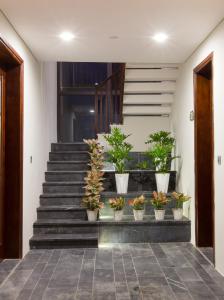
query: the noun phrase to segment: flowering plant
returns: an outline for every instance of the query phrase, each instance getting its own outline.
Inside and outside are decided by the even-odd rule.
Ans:
[[[151,201],[152,204],[156,210],[163,210],[163,208],[168,202],[168,200],[165,193],[159,192],[154,191],[153,194],[153,199]]]
[[[182,208],[183,203],[191,199],[191,197],[187,195],[186,195],[183,193],[174,192],[172,193],[172,197],[175,201],[176,199],[176,206],[177,210],[178,208]]]
[[[125,203],[125,199],[122,197],[117,197],[119,198],[115,198],[109,199],[109,201],[110,207],[117,211],[122,210],[124,207]]]
[[[133,207],[134,210],[144,210],[145,200],[145,199],[144,195],[142,195],[140,196],[135,198],[131,200],[129,200],[129,205]]]
[[[97,140],[93,139],[90,140],[84,140],[85,143],[89,145],[90,151],[89,150],[90,158],[90,164],[89,162],[90,169],[87,173],[87,175],[84,179],[86,184],[84,188],[85,188],[85,194],[83,200],[83,205],[89,210],[93,210],[100,209],[104,206],[102,202],[100,202],[100,193],[104,190],[103,185],[103,177],[104,173],[101,171],[103,166],[103,147],[99,144]]]

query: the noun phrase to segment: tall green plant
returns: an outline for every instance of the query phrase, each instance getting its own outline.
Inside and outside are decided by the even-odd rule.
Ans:
[[[104,135],[104,137],[108,143],[111,147],[111,148],[108,152],[108,161],[115,164],[115,168],[117,173],[121,173],[119,174],[125,173],[125,162],[130,159],[129,153],[133,147],[131,144],[126,142],[126,139],[131,135],[126,135],[122,132],[120,128],[116,127],[115,126],[112,130],[110,135]]]
[[[172,137],[170,132],[162,131],[160,131],[150,135],[146,143],[151,145],[150,149],[146,151],[146,155],[150,158],[151,158],[155,167],[157,171],[163,173],[167,173],[169,170],[170,164],[172,160],[177,158],[179,156],[172,156],[172,150],[174,149],[175,145],[175,139]]]
[[[97,140],[93,139],[91,140],[84,140],[85,143],[88,144],[90,151],[89,149],[90,159],[90,164],[89,162],[90,169],[87,173],[87,175],[84,179],[86,184],[84,188],[85,188],[85,194],[83,199],[83,203],[86,208],[90,210],[92,210],[99,209],[103,207],[103,203],[101,202],[100,201],[100,193],[104,190],[103,185],[103,177],[104,173],[102,172],[103,164],[103,147],[99,144]]]

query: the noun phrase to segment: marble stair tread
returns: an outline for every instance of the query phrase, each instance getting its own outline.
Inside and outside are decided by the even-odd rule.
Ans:
[[[85,181],[57,181],[55,182],[46,182],[42,184],[44,185],[76,185],[85,184]]]
[[[87,226],[91,225],[91,227],[93,223],[96,224],[100,221],[92,222],[76,219],[38,219],[34,224],[35,227],[46,225],[59,226],[64,225],[62,226],[67,226],[80,225]]]
[[[51,160],[51,161],[46,162],[49,164],[79,164],[83,163],[83,164],[85,163],[86,165],[86,161],[85,160],[81,161],[83,160],[78,161],[80,160],[71,160],[67,161],[63,160],[59,161],[60,160],[54,160],[56,161]]]
[[[119,194],[116,192],[106,191],[108,192],[103,192],[101,193],[102,197],[106,197],[104,198],[110,197],[114,198],[115,197],[123,197],[127,198],[128,197],[133,198],[139,196],[143,194],[146,197],[151,197],[153,192],[154,191],[132,191],[125,194]],[[171,197],[171,192],[168,192],[166,195],[169,197]]]
[[[54,170],[50,171],[46,171],[45,174],[58,174],[56,173],[61,174],[80,174],[87,173],[87,172],[86,170],[82,171],[76,170]]]
[[[96,233],[90,233],[92,234],[86,233],[76,233],[72,234],[35,234],[31,239],[31,241],[37,240],[35,241],[42,240],[76,240],[76,239],[80,240],[84,240],[88,239],[90,240],[94,240],[98,238],[98,234]]]
[[[70,198],[74,197],[74,198],[78,197],[82,197],[84,196],[84,192],[82,193],[78,193],[79,192],[75,193],[44,193],[40,195],[40,198],[63,198],[61,197],[66,198]]]
[[[178,221],[174,220],[172,215],[165,215],[165,219],[161,221],[156,220],[154,215],[145,215],[143,220],[141,221],[135,221],[133,215],[124,215],[122,219],[122,221],[114,221],[113,217],[109,216],[107,217],[105,216],[97,222],[99,223],[106,224],[111,224],[115,225],[122,224],[137,224],[135,225],[141,224],[139,225],[145,224],[165,226],[170,225],[175,225],[190,224],[191,221],[188,218],[184,217],[183,218],[183,219]]]
[[[56,205],[49,206],[45,205],[47,206],[41,206],[36,209],[39,211],[86,211],[86,208],[80,206],[74,205],[60,205],[54,206]]]
[[[169,215],[165,216],[165,219],[161,221],[157,221],[153,215],[146,215],[142,221],[135,221],[133,216],[127,215],[123,217],[122,221],[114,221],[113,217],[105,217],[96,221],[92,221],[92,222],[86,220],[70,219],[41,219],[37,220],[34,224],[34,226],[51,225],[68,225],[66,226],[80,225],[87,226],[98,225],[102,224],[103,225],[107,224],[110,225],[119,225],[121,224],[125,225],[141,224],[139,225],[145,224],[160,225],[175,225],[190,224],[190,220],[184,216],[182,220],[178,221],[174,220],[173,216]]]

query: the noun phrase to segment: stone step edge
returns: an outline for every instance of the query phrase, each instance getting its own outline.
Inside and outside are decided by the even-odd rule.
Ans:
[[[98,240],[98,234],[94,233],[83,233],[77,234],[79,233],[76,233],[72,234],[35,234],[31,237],[30,242],[37,241],[41,241],[54,240],[58,241],[75,240],[81,240],[79,241],[86,240]]]
[[[49,226],[65,226],[70,227],[79,225],[80,226],[101,226],[108,225],[106,226],[126,225],[134,225],[132,224],[139,225],[150,225],[155,226],[157,225],[162,226],[171,225],[175,226],[186,225],[191,224],[191,222],[188,218],[184,217],[181,221],[177,221],[172,218],[163,220],[163,221],[156,221],[153,215],[147,215],[151,217],[152,218],[150,220],[136,221],[135,221],[133,216],[133,220],[128,220],[116,221],[112,220],[108,221],[109,220],[88,221],[71,219],[49,219],[51,220],[43,219],[37,220],[33,225],[34,227]]]
[[[44,181],[43,186],[62,186],[66,185],[64,186],[77,185],[85,185],[85,182],[83,181],[54,181],[52,182],[45,182]]]
[[[45,206],[41,206],[37,208],[38,213],[39,212],[46,211],[52,211],[56,212],[58,211],[62,212],[61,211],[65,212],[78,211],[86,211],[86,208],[84,207],[73,205],[53,205],[51,206],[47,205]]]

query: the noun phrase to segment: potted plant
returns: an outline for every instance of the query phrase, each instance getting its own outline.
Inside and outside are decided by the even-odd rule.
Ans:
[[[110,135],[104,135],[105,138],[111,148],[108,151],[108,161],[114,164],[115,166],[115,177],[116,183],[117,193],[122,194],[123,194],[127,193],[128,187],[129,174],[125,170],[125,162],[130,159],[129,153],[133,147],[131,144],[126,142],[126,139],[131,135],[126,135],[122,132],[120,128],[116,127],[113,127]]]
[[[189,200],[190,200],[191,197],[182,193],[174,192],[172,193],[172,197],[176,202],[176,207],[174,208],[173,209],[174,220],[181,220],[183,217],[183,203]]]
[[[133,207],[134,220],[139,221],[143,220],[145,208],[145,199],[144,195],[142,195],[140,196],[135,198],[131,200],[129,200],[129,205]]]
[[[109,200],[110,207],[114,210],[114,217],[115,221],[121,221],[123,216],[123,210],[125,203],[125,199],[122,197],[119,197],[110,199]]]
[[[170,172],[169,174],[170,169],[171,161],[177,158],[179,156],[172,156],[172,150],[174,149],[175,143],[175,139],[172,137],[170,132],[162,131],[160,131],[150,135],[148,141],[147,139],[146,144],[151,144],[150,150],[146,151],[146,155],[150,157],[157,171],[155,175],[156,177],[157,191],[160,192],[167,193],[169,184]]]
[[[87,175],[84,179],[86,184],[84,188],[85,190],[85,194],[83,200],[83,204],[87,209],[87,215],[89,221],[96,221],[98,214],[99,210],[103,207],[103,203],[100,200],[100,194],[103,190],[103,172],[101,171],[103,166],[103,147],[99,144],[97,140],[92,139],[90,140],[84,140],[85,143],[89,145],[90,163],[89,162],[90,169],[87,173]]]
[[[164,206],[168,203],[168,200],[165,193],[161,192],[158,192],[158,193],[154,191],[153,194],[153,200],[152,198],[151,202],[154,208],[155,215],[155,219],[158,220],[164,220],[165,212]]]

